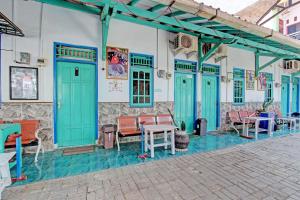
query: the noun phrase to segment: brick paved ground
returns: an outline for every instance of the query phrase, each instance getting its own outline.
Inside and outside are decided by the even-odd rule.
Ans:
[[[270,200],[273,199],[283,199],[296,200],[300,199],[300,135],[292,135],[280,138],[276,138],[238,146],[231,148],[212,152],[179,157],[142,164],[138,165],[106,170],[95,173],[86,174],[78,176],[36,183],[18,187],[13,187],[6,190],[3,195],[4,199],[12,199],[33,200],[38,199],[45,200],[56,199],[60,200],[67,199],[85,199],[89,200],[102,199],[147,199],[151,200],[160,199],[201,199],[208,200],[221,199],[228,200],[243,199],[247,200],[258,199]]]

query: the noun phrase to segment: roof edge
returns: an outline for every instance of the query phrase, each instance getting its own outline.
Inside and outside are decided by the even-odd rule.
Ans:
[[[266,38],[270,38],[274,40],[300,49],[300,41],[289,37],[271,29],[254,24],[244,20],[238,17],[236,17],[218,9],[208,6],[203,3],[199,3],[192,0],[176,0],[175,2],[172,0],[151,0],[157,3],[168,5],[172,5],[174,8],[202,17],[209,19],[213,17],[215,21],[232,27],[240,30],[254,34],[258,36]]]

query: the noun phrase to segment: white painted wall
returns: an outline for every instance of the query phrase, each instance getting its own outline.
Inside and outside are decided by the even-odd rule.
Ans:
[[[110,81],[106,79],[106,72],[100,69],[105,68],[105,63],[101,59],[101,24],[98,16],[86,14],[78,11],[74,11],[45,4],[36,3],[38,2],[17,0],[13,1],[0,0],[0,10],[13,21],[26,33],[24,38],[2,35],[2,61],[1,59],[2,72],[1,76],[2,101],[9,102],[9,66],[20,65],[15,63],[15,52],[25,51],[31,53],[33,63],[29,66],[36,66],[34,61],[38,57],[43,57],[47,58],[49,62],[47,66],[39,69],[39,90],[41,102],[52,102],[53,96],[53,42],[59,42],[96,47],[99,49],[99,102],[129,102],[129,86],[128,81],[122,81],[122,92],[109,93],[108,86]],[[165,31],[117,20],[112,20],[110,26],[108,40],[108,45],[113,46],[128,48],[130,52],[140,53],[154,55],[155,65],[155,71],[154,75],[155,79],[155,101],[173,101],[174,97],[174,76],[169,80],[161,79],[157,78],[156,69],[165,69],[172,73],[174,72],[174,56],[168,42],[174,35]],[[226,72],[232,72],[233,67],[237,67],[254,70],[254,53],[238,49],[229,48],[228,52],[227,65],[226,60],[222,60],[221,63],[216,63],[221,65],[222,75],[226,75]],[[221,102],[232,102],[232,95],[233,87],[232,82],[226,83],[221,82]],[[246,91],[246,96],[245,98],[247,102],[262,102],[264,99],[264,92],[260,92],[256,91]],[[282,70],[278,67],[279,62],[265,70],[274,73],[275,78],[275,82],[280,82],[280,77]],[[280,101],[280,88],[274,88],[274,93],[275,101]],[[198,88],[201,88],[201,78],[198,74]],[[184,55],[179,55],[175,58],[186,59]],[[261,60],[262,64],[271,58],[265,58]],[[198,91],[198,100],[201,100],[201,91]],[[194,55],[191,60],[198,60]],[[207,62],[215,64],[212,59]]]

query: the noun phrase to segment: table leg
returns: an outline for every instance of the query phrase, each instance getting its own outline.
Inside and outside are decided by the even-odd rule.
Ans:
[[[146,153],[148,150],[148,131],[144,130],[144,147]]]
[[[258,139],[258,135],[259,123],[261,121],[257,120],[255,122],[255,139]]]
[[[154,158],[154,142],[153,131],[150,131],[150,144],[151,158]]]
[[[272,136],[272,133],[273,121],[271,118],[269,121],[268,119],[268,132],[269,136]]]
[[[22,148],[21,141],[21,137],[22,136],[16,138],[16,157],[17,167],[16,165],[17,171],[17,179],[21,178],[22,174]]]
[[[174,128],[171,132],[171,151],[174,156],[175,153],[175,132]]]
[[[245,119],[243,119],[243,128],[242,132],[243,130],[243,135],[245,135],[246,127],[245,126]],[[246,133],[247,137],[248,135],[248,133]]]
[[[167,136],[167,131],[164,131],[164,139],[165,147],[164,145],[165,151],[168,147],[167,141],[168,143]]]

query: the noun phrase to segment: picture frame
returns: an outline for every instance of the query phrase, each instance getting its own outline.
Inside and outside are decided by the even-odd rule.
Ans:
[[[11,66],[10,65],[9,74],[10,81],[9,79],[10,85],[9,83],[10,89],[10,100],[37,100],[39,99],[38,86],[38,68],[29,67]]]
[[[255,90],[255,71],[251,70],[246,70],[246,90]]]
[[[128,49],[124,48],[117,47],[113,47],[107,46],[106,51],[106,78],[109,79],[124,80],[128,80],[129,68],[128,60],[129,58],[129,53]]]
[[[265,91],[266,89],[266,80],[267,82],[266,75],[263,73],[259,73],[258,77],[257,78],[257,90],[260,91]]]

